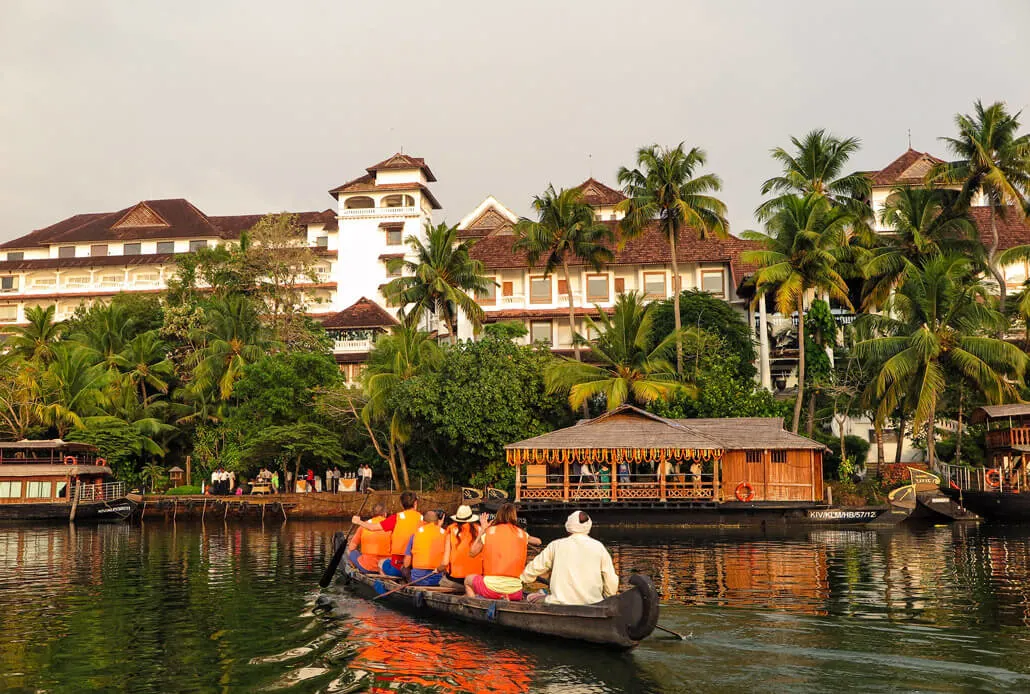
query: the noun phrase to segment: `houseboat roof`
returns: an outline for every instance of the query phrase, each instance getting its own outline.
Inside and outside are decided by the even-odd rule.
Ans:
[[[74,475],[78,476],[87,475],[96,475],[113,476],[113,473],[109,467],[98,465],[67,465],[44,462],[40,463],[33,463],[7,463],[0,466],[0,478],[52,477],[64,477]]]
[[[0,449],[17,449],[21,450],[32,449],[52,449],[64,451],[93,452],[98,450],[94,445],[78,442],[70,442],[60,439],[38,440],[30,440],[24,439],[13,442],[0,442]]]
[[[670,419],[661,417],[630,405],[623,405],[594,419],[582,420],[573,426],[507,445],[505,449],[637,449],[660,448],[713,450],[784,449],[803,449],[826,450],[824,445],[810,439],[785,431],[781,420],[776,418]]]
[[[1016,403],[1018,404],[994,405],[985,406],[975,409],[971,416],[971,423],[978,424],[994,419],[1024,416],[1030,416],[1030,404],[1026,403]]]

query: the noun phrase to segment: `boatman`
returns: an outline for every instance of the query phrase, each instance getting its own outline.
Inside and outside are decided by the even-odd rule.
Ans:
[[[614,568],[612,558],[604,545],[588,536],[593,524],[590,518],[585,512],[575,511],[568,517],[565,526],[569,536],[552,542],[526,566],[520,577],[522,582],[528,584],[545,575],[550,575],[550,595],[543,592],[531,594],[530,600],[543,599],[550,604],[580,605],[593,604],[618,593],[619,580]]]
[[[379,522],[365,522],[358,516],[353,516],[351,520],[353,524],[363,529],[373,531],[385,531],[391,533],[391,544],[390,557],[380,562],[380,571],[385,575],[397,578],[407,578],[404,572],[403,564],[405,551],[412,536],[422,523],[422,517],[418,510],[418,498],[413,492],[405,491],[400,496],[402,511],[391,515]]]
[[[430,510],[423,515],[424,523],[413,535],[407,546],[404,559],[404,566],[410,573],[410,582],[419,586],[438,586],[445,570],[445,553],[447,542],[447,533],[442,526],[444,517],[441,512]]]
[[[363,573],[378,573],[380,563],[391,556],[391,533],[384,531],[371,531],[360,527],[352,537],[347,547],[348,559],[355,568]],[[381,523],[385,518],[385,505],[376,503],[373,507],[372,516],[368,522],[375,523]]]

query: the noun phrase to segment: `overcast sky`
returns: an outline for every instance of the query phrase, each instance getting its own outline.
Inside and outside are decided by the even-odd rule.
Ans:
[[[0,0],[0,241],[9,239],[76,213],[117,210],[147,198],[186,197],[209,215],[324,209],[334,202],[325,192],[399,149],[427,160],[439,180],[433,189],[445,208],[439,218],[455,223],[490,193],[521,214],[545,185],[574,186],[591,174],[609,184],[642,144],[686,142],[707,149],[710,169],[722,177],[734,233],[751,227],[761,181],[777,172],[767,151],[816,126],[864,140],[855,168],[878,169],[906,149],[909,128],[914,149],[943,153],[935,138],[952,133],[954,113],[969,110],[974,99],[1005,100],[1014,111],[1030,105],[1030,1],[981,0],[974,4],[943,1],[678,0],[631,3],[622,0],[485,2],[481,0],[349,2],[177,0],[173,2]]]

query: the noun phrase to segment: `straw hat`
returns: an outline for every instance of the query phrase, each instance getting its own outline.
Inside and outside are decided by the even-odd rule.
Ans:
[[[454,521],[460,523],[473,523],[479,520],[478,514],[473,514],[472,509],[467,505],[460,505],[457,510],[456,514],[449,517]]]

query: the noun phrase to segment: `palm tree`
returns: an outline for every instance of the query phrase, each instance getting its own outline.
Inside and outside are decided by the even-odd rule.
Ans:
[[[688,227],[701,239],[712,237],[726,238],[729,234],[729,224],[726,218],[726,205],[720,200],[709,193],[721,190],[721,180],[714,173],[698,174],[698,170],[706,164],[706,153],[697,146],[685,152],[683,142],[673,148],[664,148],[657,145],[641,148],[637,154],[637,168],[620,167],[618,180],[628,198],[620,203],[618,208],[626,213],[620,224],[624,241],[640,235],[655,222],[669,245],[673,275],[674,319],[676,342],[676,370],[679,375],[683,370],[683,353],[681,336],[680,295],[680,276],[678,267],[677,244],[681,232]]]
[[[80,328],[73,331],[68,337],[93,351],[98,361],[103,361],[112,367],[114,359],[122,350],[135,333],[136,322],[124,306],[114,302],[106,304],[98,304],[91,307],[80,324]]]
[[[541,256],[546,256],[543,275],[548,276],[561,267],[568,290],[570,335],[576,332],[574,296],[569,268],[569,260],[579,260],[599,271],[604,263],[610,262],[614,255],[608,246],[614,238],[610,227],[594,219],[593,209],[582,201],[581,191],[574,189],[563,189],[557,192],[551,184],[542,196],[534,196],[532,206],[540,218],[536,221],[523,218],[516,224],[514,230],[517,238],[513,247],[518,250],[525,250],[531,267],[536,265]],[[580,344],[574,341],[575,360],[580,360]]]
[[[39,417],[44,423],[57,429],[58,434],[61,438],[72,428],[83,427],[83,418],[94,413],[106,397],[105,388],[109,382],[109,375],[101,365],[97,364],[89,351],[76,344],[70,342],[59,345],[53,352],[53,359],[42,374],[44,401],[41,406]]]
[[[912,272],[888,302],[885,313],[864,315],[859,320],[866,322],[877,336],[855,344],[858,358],[872,358],[881,364],[875,380],[876,396],[889,401],[888,407],[908,397],[913,408],[913,428],[926,425],[928,458],[932,466],[935,458],[935,424],[937,404],[946,387],[945,370],[951,367],[994,404],[1017,395],[1011,377],[1021,382],[1030,358],[1014,345],[988,335],[1004,325],[1004,316],[991,305],[984,285],[971,279],[968,259],[952,255],[932,257]]]
[[[998,102],[986,107],[978,99],[972,115],[957,114],[955,120],[959,132],[958,137],[940,138],[958,159],[935,166],[928,175],[928,180],[945,184],[962,184],[958,202],[963,208],[972,205],[976,194],[983,194],[989,209],[991,240],[987,250],[988,267],[999,286],[1001,309],[1004,313],[1007,289],[1005,279],[997,258],[999,241],[996,219],[1007,215],[1008,208],[1015,206],[1018,213],[1025,217],[1030,213],[1030,135],[1018,135],[1020,113],[1009,114],[1004,103]]]
[[[242,376],[244,366],[261,358],[269,344],[254,305],[245,297],[233,294],[225,297],[215,297],[205,312],[206,323],[192,338],[203,345],[198,352],[199,361],[194,372],[193,386],[204,391],[217,386],[218,395],[224,401],[231,397],[235,382]]]
[[[25,315],[28,325],[15,329],[5,344],[11,353],[19,355],[27,359],[37,360],[45,364],[53,360],[56,346],[61,337],[62,329],[62,323],[55,323],[56,306],[50,305],[45,307],[39,306],[25,308]]]
[[[768,179],[762,184],[761,194],[775,193],[776,197],[766,201],[756,211],[756,216],[763,221],[772,217],[785,199],[789,196],[814,194],[826,198],[832,205],[848,208],[859,220],[871,212],[865,202],[870,197],[871,183],[867,177],[857,172],[845,173],[849,159],[861,146],[861,139],[853,137],[840,139],[822,129],[809,131],[802,140],[791,136],[794,154],[778,147],[771,150],[771,156],[782,164],[782,175]]]
[[[983,255],[983,247],[979,241],[976,228],[965,212],[954,213],[955,192],[942,189],[929,188],[898,187],[892,191],[880,216],[881,224],[893,231],[878,235],[878,245],[872,250],[863,267],[866,282],[863,288],[863,310],[882,306],[890,294],[921,261],[940,253],[958,253],[976,259]]]
[[[602,311],[598,322],[587,316],[588,331],[598,336],[590,342],[577,333],[576,339],[589,344],[590,358],[587,363],[559,357],[545,367],[544,378],[549,393],[568,393],[570,405],[575,411],[596,395],[603,395],[610,411],[629,400],[643,404],[659,399],[667,400],[678,394],[696,395],[696,388],[680,381],[667,358],[674,345],[682,342],[682,335],[676,331],[669,334],[653,349],[649,349],[654,308],[657,304],[645,304],[643,295],[634,291],[618,296],[611,318]]]
[[[805,351],[804,320],[806,296],[812,289],[828,292],[830,297],[851,308],[847,284],[837,268],[848,249],[850,232],[855,217],[844,208],[833,204],[820,194],[810,193],[804,196],[783,196],[775,214],[767,222],[767,233],[745,232],[744,238],[761,243],[766,250],[748,251],[742,255],[744,261],[760,266],[754,277],[756,288],[755,301],[764,300],[765,293],[774,292],[778,311],[787,316],[796,311],[798,319],[798,389],[794,412],[793,432],[798,433],[801,416],[805,375]]]
[[[458,239],[458,227],[442,223],[434,227],[426,224],[427,244],[414,235],[407,237],[406,241],[416,260],[396,259],[388,262],[391,271],[406,270],[409,274],[394,279],[383,288],[383,294],[390,303],[401,307],[399,314],[402,320],[410,325],[417,325],[427,313],[438,316],[447,324],[452,343],[456,343],[459,313],[464,313],[476,332],[480,328],[484,312],[470,294],[487,291],[493,282],[485,276],[482,262],[470,258],[471,241]]]
[[[39,422],[39,416],[43,402],[43,391],[41,381],[41,366],[37,361],[25,359],[19,355],[9,354],[0,354],[0,436],[14,440],[28,438],[30,432]]]
[[[112,362],[125,376],[128,381],[133,387],[138,389],[141,400],[146,400],[148,386],[154,390],[164,394],[168,393],[169,381],[174,377],[174,365],[165,357],[169,347],[159,336],[158,331],[149,331],[140,334],[130,340],[121,353],[114,355]]]

